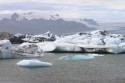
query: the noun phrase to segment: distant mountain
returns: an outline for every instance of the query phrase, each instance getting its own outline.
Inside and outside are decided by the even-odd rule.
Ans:
[[[84,24],[84,23],[73,21],[66,21],[61,18],[60,18],[59,14],[53,15],[50,16],[50,19],[46,20],[48,19],[41,19],[43,18],[38,19],[34,19],[28,20],[28,19],[24,17],[20,20],[19,17],[20,17],[19,15],[15,13],[15,14],[12,15],[10,19],[6,18],[2,19],[0,22],[0,32],[4,32],[7,31],[5,32],[18,33],[28,33],[32,34],[30,33],[35,34],[44,33],[48,31],[50,31],[56,34],[70,33],[74,32],[85,31],[93,30],[96,28],[91,28]],[[30,14],[32,14],[31,12]]]
[[[91,28],[98,28],[99,26],[99,24],[95,21],[93,19],[89,19],[85,18],[84,19],[80,19],[80,22]]]
[[[106,23],[100,23],[100,27],[97,29],[103,30],[107,30],[112,33],[120,33],[125,34],[125,22],[110,22]]]

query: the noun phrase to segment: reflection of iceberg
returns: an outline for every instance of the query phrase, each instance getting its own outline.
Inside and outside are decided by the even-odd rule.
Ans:
[[[104,55],[94,54],[88,54],[84,55],[73,55],[75,56],[71,55],[63,56],[58,59],[60,60],[79,60],[88,59],[92,59],[96,56],[102,56]]]
[[[43,62],[39,60],[35,59],[30,59],[32,60],[23,60],[18,62],[17,65],[23,67],[47,67],[52,66],[52,64],[47,62]]]

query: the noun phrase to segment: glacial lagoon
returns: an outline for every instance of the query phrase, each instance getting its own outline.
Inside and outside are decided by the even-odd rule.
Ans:
[[[95,56],[95,57],[91,59],[73,60],[59,60],[60,57],[67,56],[88,55],[87,54],[81,53],[45,53],[45,56],[42,58],[34,58],[42,61],[46,61],[52,63],[53,65],[52,67],[48,67],[32,68],[23,68],[16,65],[17,62],[23,60],[22,58],[20,59],[1,59],[0,62],[0,83],[124,83],[125,81],[125,54],[100,54],[105,56]],[[26,58],[29,59],[33,59],[31,58]]]

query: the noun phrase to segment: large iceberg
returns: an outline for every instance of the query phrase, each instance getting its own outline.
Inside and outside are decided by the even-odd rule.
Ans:
[[[95,31],[82,33],[76,33],[72,35],[63,36],[59,37],[58,35],[58,38],[53,42],[47,42],[37,43],[36,45],[40,46],[41,49],[43,49],[43,51],[48,52],[95,52],[99,53],[97,52],[103,53],[101,52],[106,53],[121,53],[125,52],[125,48],[124,50],[123,45],[119,45],[125,42],[125,36],[122,34],[113,34],[109,33],[106,31],[100,31],[99,30]]]
[[[29,60],[22,60],[16,63],[18,66],[25,67],[33,67],[31,68],[40,67],[48,67],[52,66],[52,63],[44,62],[41,61],[36,59],[33,59]]]
[[[3,48],[7,50],[8,49],[13,52],[17,54],[31,57],[34,56],[36,57],[43,56],[43,52],[86,52],[107,53],[124,53],[125,51],[125,35],[121,34],[113,34],[109,33],[106,31],[102,31],[96,30],[98,31],[87,32],[81,33],[77,33],[70,35],[62,36],[58,36],[54,35],[54,38],[56,38],[56,40],[50,41],[49,38],[51,39],[53,38],[53,34],[50,34],[50,32],[44,33],[46,34],[34,35],[27,35],[26,38],[29,38],[35,42],[35,43],[24,43],[19,46],[15,48],[13,48],[13,47],[9,41],[10,40],[4,40],[0,41],[0,46],[3,50]],[[47,41],[41,41],[36,42],[33,39],[35,38],[36,41],[39,40],[43,39],[43,35],[45,39],[46,38]],[[4,52],[3,54],[5,54]]]
[[[121,34],[111,34],[106,31],[101,31],[97,30],[97,31],[88,32],[84,33],[78,33],[71,35],[61,37],[57,39],[53,43],[55,46],[55,50],[52,51],[55,52],[95,52],[99,53],[97,52],[103,53],[101,52],[106,53],[121,53],[125,52],[125,49],[124,51],[123,47],[120,46],[120,44],[125,42],[125,36]],[[43,49],[45,48],[50,49],[48,48],[49,46],[49,45],[45,45],[47,46],[42,48]],[[51,47],[50,48],[54,47],[50,45]]]

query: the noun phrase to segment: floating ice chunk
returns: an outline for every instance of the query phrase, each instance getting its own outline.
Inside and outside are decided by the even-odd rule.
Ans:
[[[60,43],[58,44],[57,45],[57,46],[55,50],[57,52],[82,52],[82,49],[81,48],[76,46],[75,44],[69,43]]]
[[[91,59],[95,57],[93,56],[81,55],[73,55],[75,56],[69,55],[70,56],[66,55],[68,56],[63,56],[58,59],[61,60],[78,60],[87,59]]]
[[[92,38],[90,42],[91,45],[104,45],[104,44],[100,38]]]
[[[55,43],[66,42],[72,42],[70,41],[80,36],[79,34],[75,34],[73,35],[69,35],[59,39],[55,41]]]
[[[104,55],[94,54],[87,54],[85,55],[69,55],[60,57],[59,60],[78,60],[91,59],[95,58],[95,56],[102,56]]]
[[[0,49],[0,59],[7,59],[16,58],[17,56],[11,51],[7,49],[1,48]]]
[[[32,43],[30,43],[26,42],[27,43],[22,43],[21,45],[17,46],[21,48],[34,44]]]
[[[98,56],[103,56],[105,55],[95,54],[88,54],[88,56],[95,56],[93,57]]]
[[[12,45],[10,41],[8,40],[0,40],[0,47],[2,47],[6,49],[8,49],[12,48]]]
[[[124,42],[120,44],[119,45],[119,46],[125,49],[125,42]]]
[[[88,37],[88,39],[86,38],[87,39],[78,40],[74,40],[73,43],[77,44],[81,44],[79,43],[84,44],[89,44],[90,40]]]
[[[55,43],[49,42],[43,42],[45,43],[41,42],[43,43],[37,43],[36,45],[41,48],[44,52],[48,52],[52,51],[56,49],[56,45],[53,44]]]
[[[22,44],[13,50],[16,54],[23,55],[27,57],[42,57],[44,52],[43,51],[41,48],[36,45],[32,43],[24,43]]]
[[[104,42],[108,45],[114,44],[118,45],[122,43],[121,39],[117,38],[113,38],[110,37],[106,38],[105,37]]]
[[[34,67],[32,68],[37,67],[48,67],[52,66],[52,63],[44,62],[41,61],[36,59],[32,59],[30,60],[22,60],[15,64],[19,65],[17,66],[26,67]]]
[[[113,48],[111,48],[107,49],[108,52],[117,54],[120,53],[124,52],[124,49],[121,47],[117,45]]]

